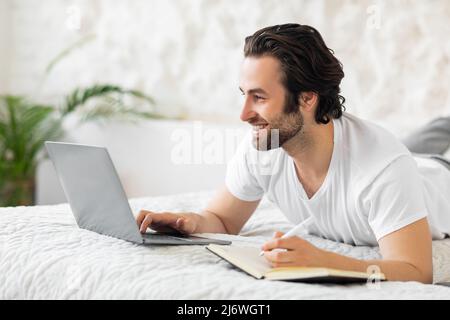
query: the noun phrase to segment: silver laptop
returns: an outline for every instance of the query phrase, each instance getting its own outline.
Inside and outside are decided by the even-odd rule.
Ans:
[[[130,207],[127,198],[108,152],[106,148],[76,144],[55,142],[46,142],[45,144],[49,155],[53,163],[65,194],[79,227],[91,231],[140,244],[200,245],[204,245],[212,243],[221,244],[231,244],[230,241],[217,240],[178,234],[147,233],[141,234]]]

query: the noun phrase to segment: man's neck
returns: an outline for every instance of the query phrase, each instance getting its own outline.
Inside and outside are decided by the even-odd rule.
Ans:
[[[284,144],[283,148],[287,153],[294,160],[298,176],[302,183],[305,182],[312,182],[310,183],[322,182],[326,176],[332,157],[334,142],[334,125],[332,119],[327,125],[316,125],[304,128],[295,136]]]

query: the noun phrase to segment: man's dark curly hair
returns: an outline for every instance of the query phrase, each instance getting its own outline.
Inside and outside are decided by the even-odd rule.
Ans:
[[[284,24],[267,27],[257,31],[252,35],[245,38],[244,57],[253,57],[272,56],[280,62],[283,75],[281,80],[287,92],[286,99],[286,108],[285,112],[290,113],[298,111],[298,102],[301,93],[311,91],[318,94],[319,100],[315,115],[315,119],[317,123],[327,124],[331,118],[340,118],[345,110],[344,104],[345,98],[339,94],[341,81],[344,76],[342,63],[334,55],[334,51],[328,48],[319,32],[311,26],[296,24]]]

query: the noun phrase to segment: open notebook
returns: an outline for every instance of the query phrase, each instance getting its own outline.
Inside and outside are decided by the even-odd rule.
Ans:
[[[382,281],[386,278],[382,273],[370,274],[363,272],[358,272],[324,268],[294,267],[272,268],[263,256],[259,256],[260,249],[253,247],[226,246],[211,244],[205,247],[213,253],[227,261],[231,264],[249,274],[257,279],[278,280],[292,281],[315,282],[345,283],[374,281],[378,280]]]

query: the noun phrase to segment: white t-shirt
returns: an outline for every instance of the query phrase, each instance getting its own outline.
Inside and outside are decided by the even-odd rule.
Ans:
[[[377,245],[380,238],[427,216],[433,239],[441,239],[450,233],[450,171],[437,161],[430,159],[414,157],[402,143],[386,130],[375,124],[344,112],[340,119],[333,119],[334,129],[334,144],[332,157],[326,177],[319,190],[309,199],[297,177],[293,159],[281,148],[268,151],[258,151],[253,147],[250,135],[245,139],[228,165],[226,179],[226,187],[236,197],[245,201],[259,200],[265,194],[271,202],[277,205],[289,221],[298,224],[308,219],[307,232],[332,240],[357,245]]]

